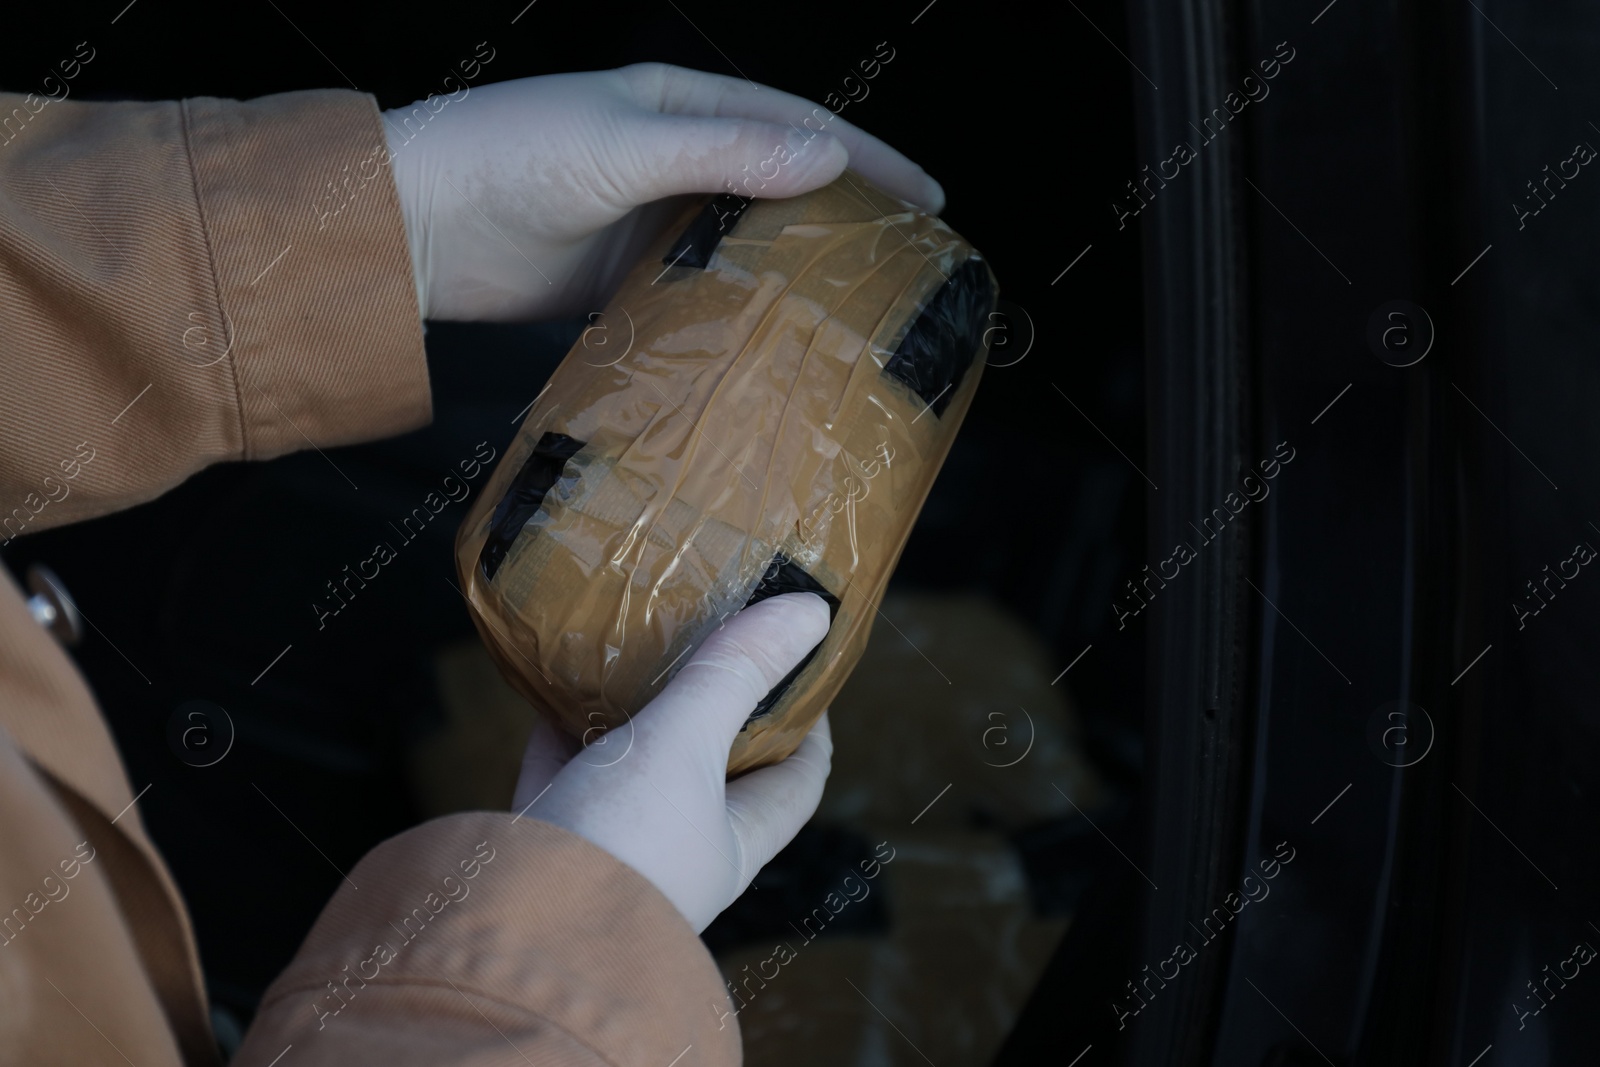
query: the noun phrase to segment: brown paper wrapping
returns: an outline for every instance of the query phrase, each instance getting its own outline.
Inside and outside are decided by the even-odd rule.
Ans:
[[[607,308],[555,372],[457,534],[457,565],[478,631],[511,684],[562,728],[587,742],[627,723],[722,620],[748,603],[779,553],[838,601],[829,634],[771,708],[748,723],[731,748],[729,775],[786,757],[828,705],[864,651],[875,608],[975,391],[984,361],[984,330],[998,290],[973,249],[947,226],[846,172],[836,183],[798,198],[740,203],[727,195],[694,207],[632,271]]]

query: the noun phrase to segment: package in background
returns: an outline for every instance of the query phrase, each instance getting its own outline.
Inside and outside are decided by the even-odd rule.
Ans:
[[[825,641],[759,703],[731,749],[729,775],[781,759],[794,750],[837,692],[865,648],[876,606],[978,385],[997,286],[985,261],[949,227],[847,172],[826,188],[787,200],[749,200],[724,193],[692,208],[630,273],[602,317],[604,345],[586,333],[555,372],[457,534],[457,565],[478,631],[509,681],[562,729],[588,742],[629,722],[724,619],[750,603],[784,592],[812,591],[828,602],[833,619]]]

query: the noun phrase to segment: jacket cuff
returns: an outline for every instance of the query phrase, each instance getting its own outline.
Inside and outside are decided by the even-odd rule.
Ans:
[[[429,1031],[428,1007],[436,992],[438,1012],[461,1012],[460,997],[470,1005],[496,1005],[505,1034],[542,1032],[593,1051],[608,1064],[666,1065],[693,1045],[697,1065],[737,1065],[741,1056],[738,1024],[714,959],[677,908],[638,872],[587,841],[553,825],[504,813],[477,812],[448,816],[420,825],[379,845],[356,866],[323,912],[291,965],[266,993],[255,1027],[271,1029],[273,1039],[309,1049],[337,1029],[366,1030],[393,1004],[410,1004],[406,1016],[388,1020],[390,1028]]]
[[[307,447],[347,444],[386,436],[427,424],[432,413],[418,304],[405,228],[392,175],[384,164],[385,133],[374,99],[354,92],[322,90],[279,94],[245,102],[202,97],[183,101],[183,119],[197,200],[232,358],[246,460],[264,458]]]

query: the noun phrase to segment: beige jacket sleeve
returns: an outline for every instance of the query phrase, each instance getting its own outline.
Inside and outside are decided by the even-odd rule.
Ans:
[[[378,847],[350,872],[290,967],[269,990],[237,1062],[265,1064],[292,1044],[296,1064],[468,1065],[482,1067],[531,1063],[546,1067],[606,1064],[652,1067],[741,1063],[737,1025],[715,963],[676,908],[638,873],[588,843],[548,824],[497,812],[435,819]]]
[[[151,499],[213,461],[259,458],[381,437],[426,423],[431,409],[410,260],[392,177],[374,162],[386,139],[373,101],[354,92],[295,92],[248,102],[82,104],[0,94],[0,114],[10,115],[0,145],[0,541]],[[738,1030],[713,959],[674,907],[630,867],[555,827],[507,813],[473,813],[431,821],[379,846],[353,870],[268,996],[235,1063],[431,1065],[739,1063]],[[86,686],[0,570],[0,821],[12,828],[0,841],[0,1061],[213,1063],[199,964],[183,902],[140,821],[135,795]]]
[[[410,260],[392,178],[384,172],[350,194],[385,135],[370,97],[332,91],[288,93],[245,103],[203,98],[176,103],[49,103],[0,146],[0,314],[3,318],[6,387],[0,394],[0,540],[149,500],[213,461],[261,458],[377,438],[427,423],[430,399]],[[0,94],[0,115],[26,109],[27,98]],[[335,190],[343,211],[326,210]]]

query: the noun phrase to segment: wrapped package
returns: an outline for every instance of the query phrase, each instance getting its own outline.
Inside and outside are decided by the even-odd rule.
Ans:
[[[949,227],[848,173],[825,188],[791,199],[755,201],[725,193],[693,206],[632,271],[604,312],[556,370],[457,534],[457,566],[478,631],[509,682],[560,727],[587,742],[629,722],[722,620],[748,604],[784,592],[812,591],[828,602],[833,620],[825,640],[756,707],[731,750],[729,775],[781,759],[796,748],[862,655],[880,597],[977,387],[997,285],[985,261]]]

